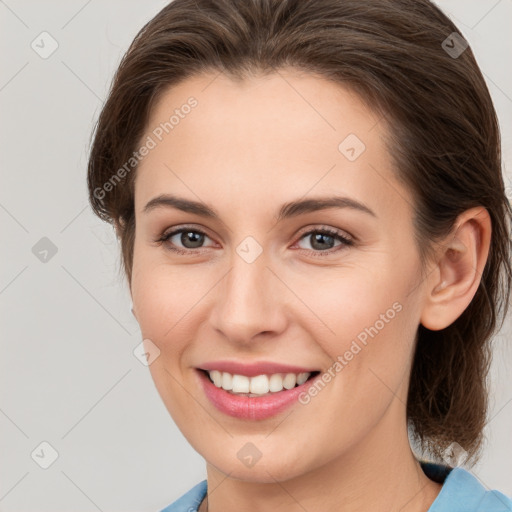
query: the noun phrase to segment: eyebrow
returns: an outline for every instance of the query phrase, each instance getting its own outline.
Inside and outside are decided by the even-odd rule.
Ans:
[[[340,196],[330,196],[328,197],[322,197],[296,200],[283,204],[280,209],[277,218],[277,222],[293,217],[312,212],[333,208],[348,208],[368,214],[374,217],[378,217],[368,206],[352,198]],[[147,213],[158,208],[174,208],[189,213],[201,216],[206,218],[219,219],[219,214],[212,208],[203,203],[167,194],[162,194],[150,200],[143,209],[143,213]]]

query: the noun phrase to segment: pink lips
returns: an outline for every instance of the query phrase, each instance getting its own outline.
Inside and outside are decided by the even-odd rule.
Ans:
[[[256,397],[248,397],[231,393],[214,385],[203,370],[215,370],[244,375],[251,377],[264,374],[285,373],[296,373],[313,372],[317,370],[273,363],[265,363],[243,364],[227,361],[202,364],[197,373],[206,396],[218,410],[226,414],[240,419],[261,420],[274,416],[278,414],[298,401],[299,396],[309,388],[321,374],[294,388]]]

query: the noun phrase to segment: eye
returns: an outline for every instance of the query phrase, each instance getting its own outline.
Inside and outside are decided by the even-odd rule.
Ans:
[[[309,239],[311,249],[303,249],[317,256],[324,256],[332,253],[354,244],[353,240],[343,235],[341,232],[334,229],[324,227],[310,230],[302,234],[300,241]],[[196,249],[204,248],[205,239],[209,237],[203,231],[193,227],[185,227],[187,226],[164,233],[155,242],[164,243],[169,250],[179,254],[188,254],[200,252]],[[336,240],[340,243],[335,244]]]
[[[193,252],[199,252],[194,249],[201,249],[206,238],[210,238],[203,231],[190,227],[182,227],[182,228],[165,233],[155,241],[165,243],[168,249],[179,254],[189,254]],[[181,242],[182,247],[176,245]]]
[[[317,229],[310,230],[303,234],[300,239],[299,242],[303,240],[309,240],[310,249],[308,248],[304,249],[309,252],[316,253],[315,256],[322,256],[326,254],[331,254],[340,250],[347,246],[351,246],[355,243],[353,240],[345,236],[339,231],[329,228],[323,228]],[[336,241],[340,242],[335,246]],[[333,248],[338,247],[337,250]]]

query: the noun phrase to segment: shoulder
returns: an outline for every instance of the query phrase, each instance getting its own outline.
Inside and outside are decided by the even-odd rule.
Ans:
[[[204,480],[195,486],[177,500],[159,512],[196,512],[199,505],[206,495],[207,489],[207,481]]]
[[[477,478],[468,471],[460,467],[456,467],[450,471],[444,482],[442,489],[434,502],[428,512],[512,512],[512,499],[504,494],[496,490],[488,490],[484,486]]]

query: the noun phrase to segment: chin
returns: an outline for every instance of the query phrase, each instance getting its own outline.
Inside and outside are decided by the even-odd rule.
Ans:
[[[300,476],[310,471],[314,462],[308,463],[300,447],[287,444],[288,454],[276,447],[268,450],[263,449],[260,458],[249,440],[240,450],[239,445],[235,438],[236,448],[226,447],[221,451],[213,451],[207,448],[198,446],[195,450],[199,452],[207,463],[225,475],[238,480],[254,483],[270,483],[283,482]],[[252,451],[254,457],[251,461],[250,455]]]
[[[219,465],[213,464],[220,471],[231,478],[247,482],[254,483],[269,484],[279,482],[284,482],[299,476],[303,473],[302,468],[292,468],[287,464],[283,464],[282,461],[270,461],[265,463],[261,460],[251,468],[244,467],[240,464],[234,466],[229,462],[224,463],[220,461]]]

